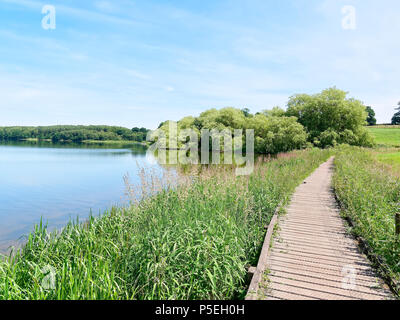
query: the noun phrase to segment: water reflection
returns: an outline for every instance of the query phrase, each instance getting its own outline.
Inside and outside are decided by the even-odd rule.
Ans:
[[[139,145],[131,145],[127,148],[122,145],[114,145],[54,144],[46,142],[8,142],[0,145],[0,251],[4,252],[12,242],[31,231],[34,225],[39,222],[41,217],[53,228],[61,227],[70,219],[74,219],[78,216],[84,220],[92,211],[95,216],[114,205],[125,205],[128,199],[124,196],[125,188],[123,178],[128,172],[132,183],[140,183],[139,171],[140,167],[149,167],[161,172],[161,167],[156,163],[150,163],[146,155],[146,147]]]

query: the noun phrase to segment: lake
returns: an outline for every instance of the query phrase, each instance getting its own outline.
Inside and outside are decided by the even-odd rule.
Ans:
[[[121,146],[112,147],[86,146],[75,144],[56,145],[49,143],[36,144],[25,142],[0,144],[0,252],[5,252],[10,245],[23,242],[24,238],[42,218],[48,224],[50,229],[59,228],[66,224],[69,220],[79,218],[83,220],[88,217],[91,211],[95,215],[101,213],[115,205],[123,205],[127,203],[128,199],[125,193],[124,175],[129,174],[131,184],[136,184],[140,182],[138,174],[139,168],[144,167],[161,171],[160,167],[146,157],[146,148],[140,145],[127,147]]]

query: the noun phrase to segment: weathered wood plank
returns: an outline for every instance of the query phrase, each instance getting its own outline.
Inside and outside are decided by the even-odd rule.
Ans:
[[[279,231],[273,240],[272,250],[270,246],[273,228],[268,230],[260,260],[249,291],[248,299],[302,299],[361,300],[366,299],[370,300],[393,299],[391,292],[375,272],[367,258],[360,251],[355,240],[348,233],[344,221],[341,217],[331,186],[333,170],[333,157],[321,166],[297,188],[285,216],[277,218],[275,222],[279,224]],[[267,268],[269,273],[264,273]]]

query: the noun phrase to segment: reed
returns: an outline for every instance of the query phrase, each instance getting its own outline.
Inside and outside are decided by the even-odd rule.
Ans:
[[[246,291],[246,267],[256,264],[265,233],[265,228],[279,203],[287,201],[297,185],[330,156],[330,151],[313,149],[293,152],[274,159],[260,160],[256,165],[254,173],[247,177],[236,177],[232,168],[223,166],[206,168],[196,167],[193,172],[182,174],[171,171],[168,183],[164,177],[145,179],[146,169],[142,173],[144,181],[140,190],[130,185],[126,176],[127,192],[132,198],[131,206],[123,208],[114,208],[99,217],[91,217],[84,223],[72,221],[59,233],[49,233],[45,225],[41,222],[30,235],[26,244],[22,249],[0,261],[0,299],[189,299],[242,299]],[[49,289],[42,284],[46,275],[42,272],[50,267],[54,270],[55,286]]]
[[[335,161],[336,168],[334,178],[334,186],[337,197],[342,206],[344,215],[352,220],[354,224],[352,231],[358,236],[364,239],[376,261],[380,261],[379,266],[382,274],[391,280],[396,292],[400,294],[400,265],[399,260],[400,254],[399,237],[396,233],[395,216],[399,212],[400,194],[400,179],[394,173],[388,165],[377,161],[375,153],[371,150],[353,147],[341,147],[338,151]]]

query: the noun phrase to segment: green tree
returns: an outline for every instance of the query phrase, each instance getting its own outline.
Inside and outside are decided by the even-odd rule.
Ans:
[[[367,106],[366,108],[367,114],[368,112],[367,121],[368,125],[371,126],[376,125],[377,121],[375,117],[376,116],[375,111],[371,108],[373,107]]]
[[[215,109],[211,109],[204,112],[197,118],[191,117],[185,117],[177,123],[179,137],[181,130],[192,128],[200,137],[201,129],[215,129],[219,131],[226,129],[232,130],[237,129],[242,129],[243,131],[247,129],[253,129],[255,136],[255,152],[265,154],[275,154],[305,147],[307,143],[307,134],[303,126],[299,123],[295,117],[278,116],[268,116],[260,113],[254,116],[246,117],[244,111],[233,108],[226,108],[219,110]],[[166,146],[169,147],[168,143],[169,135],[169,122],[165,122],[161,127],[165,134]],[[182,147],[182,141],[178,141],[178,147]],[[164,142],[162,137],[157,141]],[[245,141],[244,136],[242,136],[243,144]],[[234,145],[238,141],[233,141]]]
[[[241,110],[243,113],[245,117],[251,117],[252,116],[250,112],[250,109],[246,108],[245,108]]]
[[[398,106],[394,109],[396,110],[397,110],[397,111],[392,118],[391,122],[393,126],[394,125],[399,125],[400,123],[400,102],[398,102]]]
[[[269,116],[282,117],[286,115],[286,111],[278,106],[276,106],[271,109],[271,110],[264,110],[262,113],[267,116]]]
[[[71,141],[80,142],[84,140],[125,140],[141,142],[145,140],[148,130],[144,128],[135,128],[131,130],[122,127],[108,126],[84,126],[80,125],[76,126],[70,125],[68,126],[61,125],[57,126],[37,127],[0,127],[0,140],[20,140],[30,138],[36,138],[40,140],[46,139],[50,139],[53,141]]]
[[[228,108],[224,108],[220,110],[212,109],[206,111],[201,114],[198,119],[198,124],[201,128],[222,130],[227,128],[234,129],[240,129],[245,127],[246,118],[244,114],[241,110],[229,107]]]
[[[247,129],[253,129],[255,134],[255,152],[262,154],[276,154],[280,152],[286,152],[291,150],[305,148],[307,141],[307,134],[303,126],[299,123],[295,117],[281,117],[267,116],[263,114],[258,114],[249,121],[247,125]]]
[[[301,124],[305,127],[309,134],[309,141],[320,147],[324,147],[334,145],[338,143],[351,143],[355,145],[372,146],[374,141],[363,128],[366,124],[367,114],[366,108],[361,101],[347,97],[347,92],[338,89],[334,87],[325,90],[318,94],[313,95],[303,94],[295,95],[290,98],[286,115],[296,117]],[[343,135],[344,131],[347,134]]]

